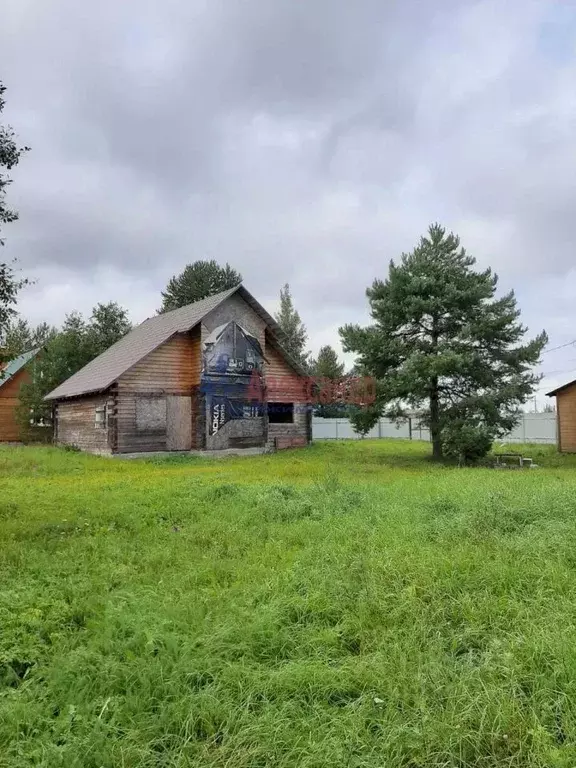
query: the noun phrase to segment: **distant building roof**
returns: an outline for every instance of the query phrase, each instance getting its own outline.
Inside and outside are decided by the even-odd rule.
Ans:
[[[546,396],[553,396],[566,389],[576,384],[576,379],[562,385],[547,393],[546,392]]]
[[[24,353],[6,364],[5,367],[0,370],[0,388],[4,385],[29,362],[37,355],[41,348],[38,348]]]
[[[203,318],[233,294],[238,293],[264,321],[277,338],[279,348],[293,368],[303,374],[301,367],[282,348],[281,344],[283,333],[276,322],[257,301],[242,285],[238,286],[208,297],[192,304],[149,318],[48,394],[45,400],[53,400],[78,396],[107,389],[123,374],[155,349],[178,333],[185,333],[201,322]]]

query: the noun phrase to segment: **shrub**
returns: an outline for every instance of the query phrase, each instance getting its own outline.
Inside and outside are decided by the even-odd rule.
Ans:
[[[81,453],[81,448],[79,447],[75,444],[61,444],[59,447],[64,451],[66,452]]]
[[[349,417],[353,430],[363,439],[377,423],[380,414],[377,409],[366,406],[362,407],[358,406],[351,406],[349,413]]]
[[[443,452],[446,457],[457,459],[460,464],[474,463],[488,454],[493,442],[493,436],[485,426],[459,422],[454,422],[445,427],[442,434]]]

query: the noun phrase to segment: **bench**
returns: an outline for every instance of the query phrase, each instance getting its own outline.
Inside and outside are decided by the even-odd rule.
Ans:
[[[532,458],[524,457],[520,454],[514,453],[503,453],[501,454],[496,454],[495,457],[496,461],[496,465],[501,467],[505,466],[509,466],[507,461],[503,461],[506,460],[511,459],[513,463],[517,462],[519,467],[522,468],[525,466],[531,467],[533,464]]]

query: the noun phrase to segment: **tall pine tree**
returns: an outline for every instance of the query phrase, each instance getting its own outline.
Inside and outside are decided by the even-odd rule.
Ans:
[[[344,375],[345,365],[339,362],[337,352],[329,345],[325,345],[320,348],[318,356],[311,364],[311,369],[314,376],[321,378],[326,378],[331,380],[335,380],[340,378]]]
[[[461,248],[459,238],[437,225],[432,225],[413,252],[402,255],[399,265],[391,261],[387,280],[374,280],[367,292],[374,324],[365,328],[348,324],[340,329],[344,350],[357,353],[360,369],[378,379],[376,407],[372,411],[374,421],[389,406],[398,414],[406,406],[418,410],[430,428],[434,458],[441,459],[446,447],[451,453],[455,443],[477,441],[482,444],[481,453],[488,451],[491,440],[509,431],[518,419],[520,406],[528,400],[540,378],[531,371],[548,339],[544,332],[528,342],[523,341],[527,330],[519,320],[520,314],[513,291],[496,299],[497,277],[491,270],[475,271],[475,260]]]
[[[339,363],[337,352],[329,344],[320,348],[317,358],[310,363],[310,370],[315,379],[318,386],[318,395],[319,403],[314,409],[315,415],[322,418],[336,418],[346,416],[347,409],[342,400],[339,389],[343,389],[342,380],[345,368],[344,363]]]
[[[289,286],[286,283],[280,292],[280,309],[275,315],[275,319],[283,333],[282,343],[288,353],[307,370],[309,364],[308,359],[310,352],[306,351],[307,337],[306,327],[302,322],[299,314],[294,305]]]

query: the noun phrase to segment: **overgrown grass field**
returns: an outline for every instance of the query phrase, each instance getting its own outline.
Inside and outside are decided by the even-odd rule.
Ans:
[[[428,445],[395,441],[326,444],[277,455],[216,461],[199,458],[128,461],[91,457],[50,448],[0,449],[0,767],[169,768],[192,766],[211,768],[413,768],[576,765],[576,464],[548,449],[525,449],[542,466],[524,471],[438,467],[428,462]]]

